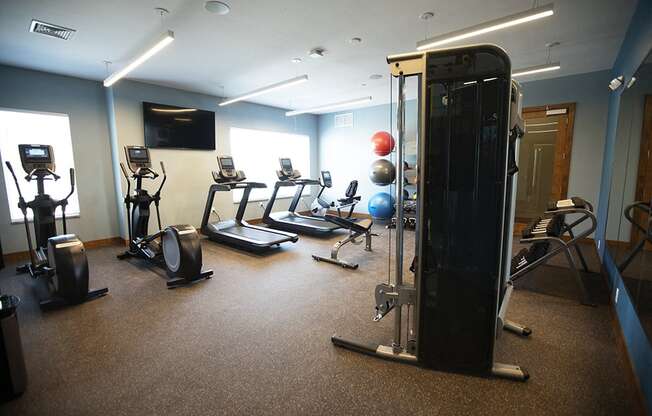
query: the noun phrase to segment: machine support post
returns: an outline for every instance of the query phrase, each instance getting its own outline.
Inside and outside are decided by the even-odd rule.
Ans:
[[[396,220],[397,226],[395,229],[396,236],[395,251],[395,279],[396,287],[399,288],[403,283],[403,227],[402,227],[404,215],[403,208],[403,182],[404,178],[403,165],[403,152],[405,129],[405,112],[404,103],[405,97],[404,93],[405,83],[405,78],[403,74],[399,74],[398,79],[397,127],[398,133],[396,160]],[[392,346],[396,354],[402,350],[401,339],[402,313],[402,306],[398,305],[395,309],[394,338]]]

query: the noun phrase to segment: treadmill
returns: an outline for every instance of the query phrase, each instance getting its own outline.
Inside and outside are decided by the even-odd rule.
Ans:
[[[286,242],[296,243],[298,239],[297,234],[252,225],[243,220],[244,213],[246,209],[251,190],[255,188],[266,188],[266,184],[255,182],[247,182],[243,171],[236,171],[232,156],[217,156],[219,171],[212,171],[213,178],[216,183],[210,186],[202,221],[201,230],[204,235],[208,236],[210,240],[252,251],[260,251],[268,249]],[[234,219],[217,222],[209,222],[210,217],[216,192],[228,192],[236,189],[243,189],[243,194],[236,215]]]
[[[279,179],[276,183],[271,197],[265,209],[263,217],[263,222],[275,229],[320,236],[328,235],[341,227],[320,217],[305,216],[295,212],[304,189],[308,185],[321,185],[318,180],[310,179],[300,179],[301,175],[299,171],[293,169],[291,159],[287,158],[279,158],[281,169],[276,173]],[[271,212],[280,187],[296,186],[297,188],[293,198],[287,211]]]

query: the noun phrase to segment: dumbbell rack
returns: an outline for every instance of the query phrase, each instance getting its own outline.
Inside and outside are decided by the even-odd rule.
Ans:
[[[541,265],[546,263],[553,257],[563,252],[574,275],[579,289],[582,304],[591,306],[595,306],[595,302],[591,298],[585,286],[571,249],[574,248],[585,272],[589,272],[587,264],[578,244],[584,238],[594,232],[598,222],[593,212],[593,206],[587,201],[577,196],[570,199],[558,201],[550,205],[547,211],[524,230],[520,243],[531,244],[530,247],[522,249],[512,260],[510,281],[513,282]],[[592,222],[590,227],[576,234],[573,229],[588,221]],[[567,215],[576,214],[581,216],[571,223],[566,223]],[[563,237],[568,234],[568,241]]]

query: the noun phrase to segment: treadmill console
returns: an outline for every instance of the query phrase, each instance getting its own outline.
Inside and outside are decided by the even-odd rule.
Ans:
[[[42,145],[20,144],[19,149],[22,167],[27,174],[29,174],[36,170],[49,170],[53,172],[55,171],[54,155],[52,146],[48,145]]]
[[[218,156],[217,158],[221,176],[225,178],[232,179],[238,178],[237,172],[234,165],[233,158],[230,156]]]
[[[125,153],[127,164],[130,170],[135,173],[138,169],[143,168],[151,169],[151,160],[150,156],[149,149],[143,146],[131,146],[127,145],[129,146],[125,146]]]
[[[280,164],[281,170],[277,171],[277,175],[281,180],[292,179],[298,179],[301,175],[299,171],[293,169],[292,163],[290,158],[279,158],[279,162]]]
[[[327,188],[331,188],[332,186],[332,180],[331,175],[329,171],[321,171],[321,176],[322,186],[323,186]]]

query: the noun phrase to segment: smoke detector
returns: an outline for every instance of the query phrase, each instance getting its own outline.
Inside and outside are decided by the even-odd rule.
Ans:
[[[352,38],[347,40],[347,43],[354,45],[358,45],[362,43],[362,38],[358,37],[354,37]]]
[[[205,2],[205,9],[210,12],[213,13],[220,15],[225,15],[229,13],[230,11],[230,6],[227,4],[221,1],[216,1],[210,0]]]
[[[302,59],[298,57],[294,57],[296,58],[292,58],[291,61],[292,63],[297,64],[302,62]]]
[[[36,33],[47,36],[65,40],[69,40],[76,31],[76,30],[33,19],[31,22],[29,29],[30,32]]]
[[[380,74],[371,74],[369,77],[370,79],[375,80],[381,79],[384,77]]]
[[[324,57],[325,55],[325,50],[322,48],[317,47],[310,50],[308,54],[311,58],[315,58],[315,59]]]

